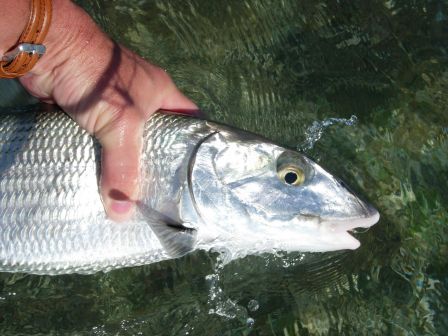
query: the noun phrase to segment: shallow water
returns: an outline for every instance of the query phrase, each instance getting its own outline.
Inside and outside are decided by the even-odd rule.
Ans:
[[[79,1],[114,38],[166,69],[181,88],[200,105],[210,118],[259,133],[284,145],[300,149],[348,183],[354,190],[375,205],[382,215],[380,222],[369,231],[357,233],[362,245],[357,251],[317,254],[273,254],[236,260],[223,267],[216,253],[196,252],[182,258],[157,264],[89,276],[70,275],[53,277],[16,274],[0,274],[0,335],[56,334],[129,335],[322,335],[330,334],[401,335],[448,334],[448,328],[448,56],[448,4],[444,1],[407,1],[363,2],[268,0],[256,1],[107,1],[98,1]],[[12,84],[1,81],[0,104],[24,103],[28,98],[16,99]],[[356,116],[356,123],[346,122]]]

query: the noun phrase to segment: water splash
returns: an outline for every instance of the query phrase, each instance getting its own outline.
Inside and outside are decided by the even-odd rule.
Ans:
[[[265,263],[266,267],[274,266],[279,264],[286,269],[301,264],[305,258],[306,253],[301,253],[297,252],[293,253],[289,253],[285,251],[279,250],[274,250],[270,255],[265,258]]]
[[[340,124],[348,126],[354,126],[357,122],[357,117],[353,114],[349,119],[343,118],[329,118],[322,121],[314,121],[312,125],[307,129],[305,133],[306,139],[302,145],[298,145],[297,148],[300,151],[305,151],[309,150],[313,148],[315,143],[320,140],[322,136],[324,131],[329,127],[336,124]]]
[[[221,273],[225,265],[231,261],[231,251],[221,250],[220,249],[213,272],[205,277],[209,285],[209,292],[207,304],[211,307],[208,312],[211,315],[217,315],[229,319],[237,319],[243,325],[250,329],[254,326],[255,320],[248,315],[248,310],[226,296],[220,285]],[[259,306],[258,302],[254,300],[251,300],[247,308],[252,311],[256,311]]]
[[[207,304],[213,308],[209,308],[209,314],[215,314],[229,319],[233,319],[237,318],[246,321],[248,317],[246,309],[227,297],[220,286],[221,271],[228,262],[228,253],[221,250],[217,258],[213,273],[206,276],[205,278],[209,284],[209,292]]]
[[[222,289],[219,285],[220,276],[219,273],[215,273],[206,276],[206,280],[210,283],[210,288],[209,292],[208,305],[213,306],[209,310],[209,314],[215,314],[229,319],[233,319],[238,317],[243,312],[241,307],[234,301],[226,297]]]

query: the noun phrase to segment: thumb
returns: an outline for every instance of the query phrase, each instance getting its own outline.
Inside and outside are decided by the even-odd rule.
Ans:
[[[125,111],[120,115],[124,116],[116,119],[110,126],[98,133],[96,135],[102,146],[101,173],[100,187],[102,199],[107,215],[111,220],[120,221],[127,219],[133,214],[139,190],[138,191],[139,172],[140,174],[139,160],[142,142],[142,138],[144,122],[138,115],[129,111]]]

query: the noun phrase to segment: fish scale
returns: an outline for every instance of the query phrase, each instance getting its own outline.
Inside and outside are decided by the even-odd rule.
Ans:
[[[55,274],[76,272],[85,273],[147,263],[161,260],[167,257],[148,225],[141,218],[128,223],[118,224],[106,219],[98,192],[97,176],[98,156],[98,144],[63,113],[38,113],[31,110],[0,117],[0,219],[1,223],[0,240],[0,270]],[[163,147],[167,138],[163,133],[165,118],[170,125],[182,123],[174,117],[156,118],[147,124],[146,133],[156,126],[154,149],[147,158],[154,161],[158,154],[164,154]],[[148,142],[146,148],[153,143]]]

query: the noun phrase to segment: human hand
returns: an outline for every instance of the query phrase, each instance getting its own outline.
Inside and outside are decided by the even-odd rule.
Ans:
[[[19,79],[30,93],[44,101],[56,103],[76,121],[79,125],[97,138],[102,146],[102,165],[100,190],[106,213],[111,219],[119,221],[126,220],[132,215],[138,195],[139,175],[139,160],[144,122],[155,112],[160,109],[172,110],[186,113],[196,111],[198,107],[179,91],[165,71],[151,64],[132,52],[114,42],[101,31],[84,11],[68,0],[53,0],[53,20],[45,42],[47,52],[29,73]]]

